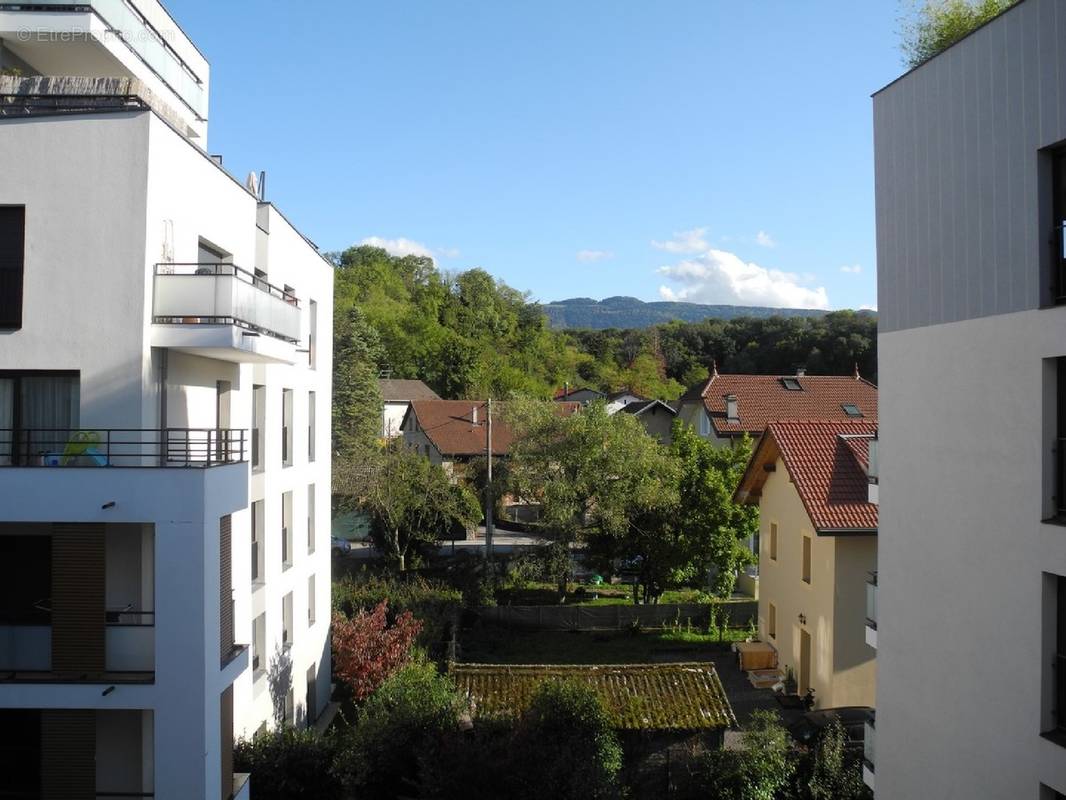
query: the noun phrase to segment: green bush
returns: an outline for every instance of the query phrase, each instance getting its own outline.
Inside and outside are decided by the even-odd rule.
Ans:
[[[391,576],[381,576],[366,573],[356,576],[346,575],[333,583],[333,606],[350,618],[360,610],[371,611],[383,600],[387,600],[390,612],[395,617],[409,610],[415,618],[423,623],[423,628],[416,641],[422,648],[431,649],[448,637],[462,603],[462,596],[459,591],[443,584],[419,578],[402,579]]]
[[[516,729],[512,751],[514,755],[512,773],[520,783],[516,797],[567,800],[613,797],[618,792],[618,779],[622,764],[622,750],[607,713],[595,691],[586,684],[571,680],[549,680],[540,685]]]
[[[234,771],[251,773],[251,791],[256,800],[329,800],[342,797],[342,785],[333,768],[338,742],[333,736],[321,736],[313,731],[285,727],[278,730],[258,734],[250,740],[238,740],[234,752]]]
[[[446,733],[457,729],[460,709],[457,695],[450,681],[438,673],[432,664],[423,663],[407,666],[386,680],[360,708],[354,725],[344,737],[338,756],[336,770],[348,791],[360,800],[391,800],[402,795],[413,795],[418,783],[419,754]]]
[[[753,713],[752,720],[743,733],[741,749],[720,749],[708,755],[706,796],[720,800],[773,800],[788,787],[797,768],[792,753],[791,740],[774,712],[760,710]]]

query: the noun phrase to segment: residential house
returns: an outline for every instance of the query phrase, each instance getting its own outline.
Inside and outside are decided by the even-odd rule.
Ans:
[[[560,402],[575,402],[586,404],[598,399],[606,399],[605,393],[599,391],[588,387],[582,387],[572,388],[566,385],[556,393],[553,399]]]
[[[646,403],[650,399],[625,389],[620,391],[609,394],[605,396],[606,408],[608,414],[613,414],[623,409],[633,403]]]
[[[713,364],[710,378],[690,388],[680,399],[678,405],[679,418],[697,430],[700,435],[719,445],[729,444],[745,434],[757,440],[771,421],[796,419],[811,420],[877,420],[877,387],[859,375],[857,369],[852,376],[808,376],[802,369],[794,375],[777,376],[771,375],[719,374]]]
[[[769,423],[736,490],[735,500],[760,507],[760,539],[759,636],[777,649],[779,667],[793,667],[801,694],[813,688],[818,707],[874,706],[876,673],[875,650],[865,641],[866,588],[868,577],[877,567],[878,505],[871,501],[868,475],[869,445],[877,430],[875,422],[791,421]]]
[[[622,413],[630,414],[636,417],[644,427],[647,433],[664,445],[669,445],[672,440],[672,428],[677,412],[671,405],[658,400],[643,400],[628,403],[619,409]]]
[[[412,400],[440,400],[439,396],[421,380],[381,378],[378,382],[383,401],[381,431],[382,438],[391,439],[402,435],[402,423]]]
[[[1066,75],[1066,9],[1060,0],[1024,0],[876,93],[873,100],[878,265],[879,369],[885,392],[878,451],[881,516],[877,597],[878,689],[875,763],[877,798],[1060,798],[1066,795],[1066,453],[1066,121],[1063,80]]]
[[[209,65],[157,0],[41,2],[0,6],[0,66],[17,66],[22,76],[0,76],[0,565],[0,764],[0,794],[25,797],[247,798],[250,785],[233,771],[232,740],[284,723],[309,724],[325,709],[330,693],[329,607],[330,419],[333,268],[263,194],[257,180],[235,181],[206,150]]]

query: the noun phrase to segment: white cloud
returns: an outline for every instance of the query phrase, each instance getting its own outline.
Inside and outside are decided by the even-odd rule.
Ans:
[[[776,247],[776,242],[769,234],[761,230],[756,234],[756,243],[763,247],[772,248]]]
[[[860,305],[858,310],[865,310],[877,312],[877,305],[870,305],[864,304]]]
[[[613,253],[609,251],[590,249],[584,249],[579,251],[576,255],[577,260],[583,262],[596,262],[613,258]]]
[[[652,246],[657,249],[678,254],[699,253],[708,250],[709,245],[705,238],[707,227],[698,227],[690,230],[675,232],[672,239],[665,241],[651,241]]]
[[[711,248],[701,254],[673,265],[660,267],[658,272],[681,286],[676,290],[668,286],[660,286],[660,295],[666,300],[721,304],[755,305],[779,307],[829,309],[829,301],[825,287],[809,288],[801,285],[802,277],[796,274],[765,268],[751,262],[745,262],[733,253]]]
[[[371,235],[361,240],[359,244],[382,248],[394,256],[400,257],[410,255],[433,257],[433,252],[422,243],[404,238],[388,239]]]
[[[840,272],[848,274],[858,274],[862,272],[862,266],[858,264],[852,265],[845,265],[840,267]]]

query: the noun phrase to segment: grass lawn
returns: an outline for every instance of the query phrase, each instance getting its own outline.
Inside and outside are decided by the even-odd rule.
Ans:
[[[719,654],[733,641],[742,640],[750,634],[747,629],[728,630],[722,643],[717,636],[693,631],[653,630],[634,634],[626,631],[578,632],[526,630],[489,625],[481,625],[460,634],[460,660],[472,663],[553,664],[616,664],[667,661],[704,660],[711,654]]]

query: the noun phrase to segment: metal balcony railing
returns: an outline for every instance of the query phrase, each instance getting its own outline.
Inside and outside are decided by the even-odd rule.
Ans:
[[[180,428],[148,429],[55,429],[16,428],[0,430],[0,467],[185,467],[204,468],[246,461],[246,432],[242,429]]]
[[[162,324],[235,325],[253,332],[267,335],[292,343],[299,342],[301,334],[301,314],[299,301],[296,296],[233,264],[219,263],[162,263],[155,266],[153,305],[153,323]]]
[[[877,587],[878,573],[875,571],[869,573],[866,589],[866,625],[876,630],[877,628]]]

